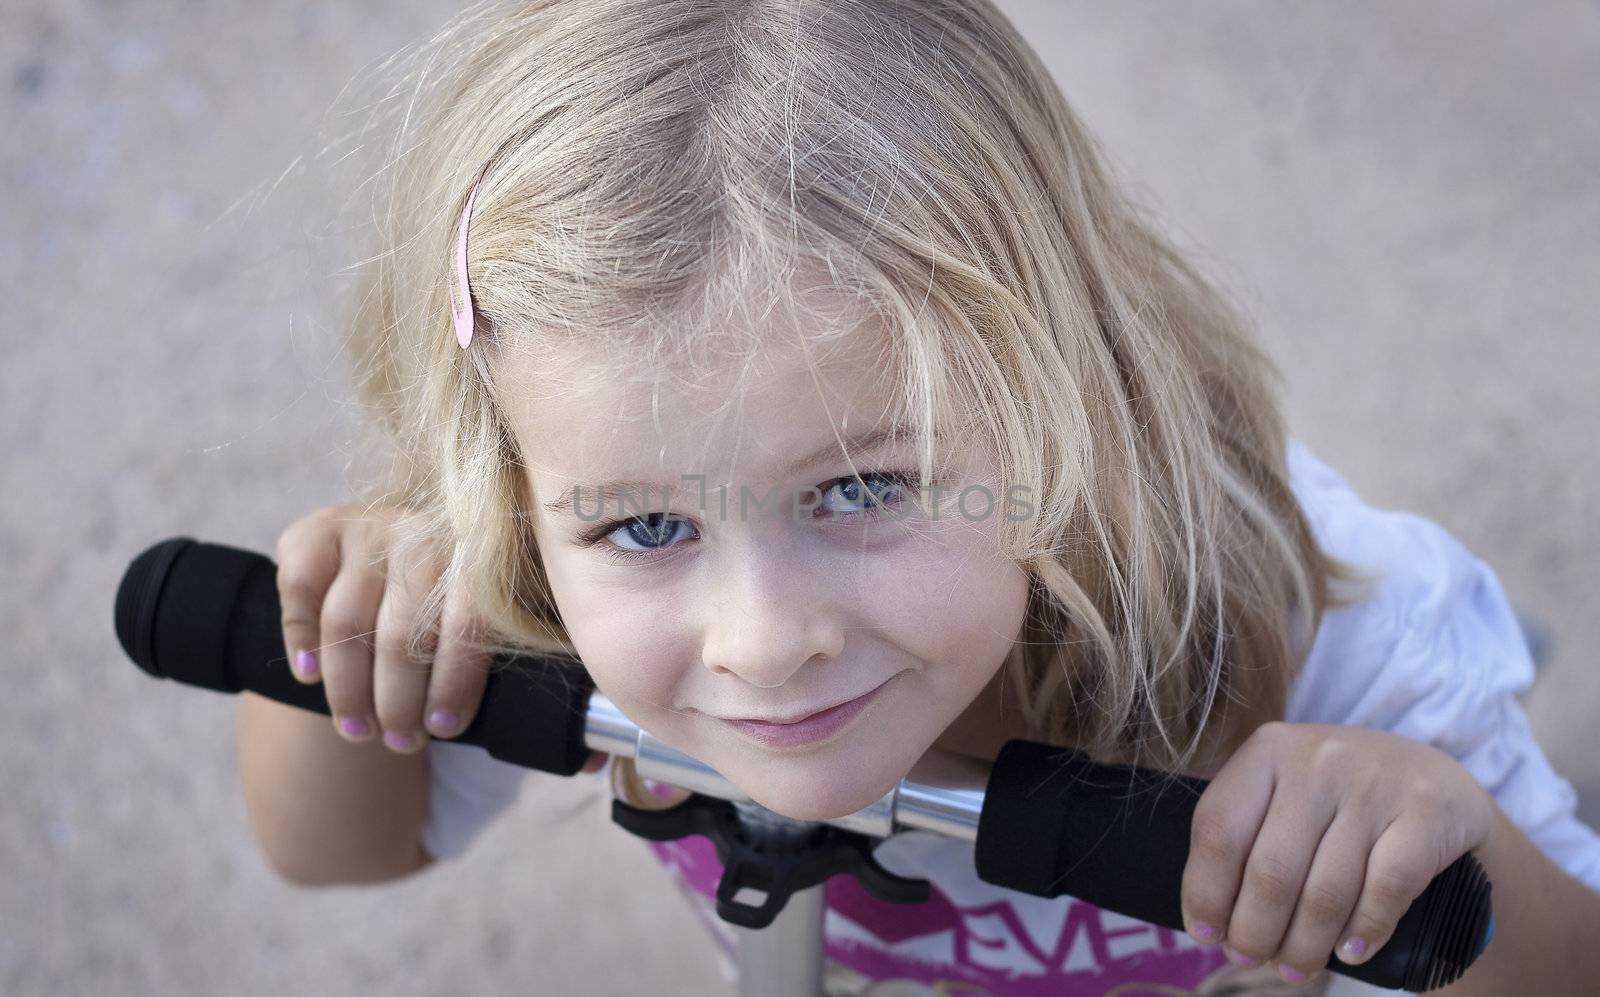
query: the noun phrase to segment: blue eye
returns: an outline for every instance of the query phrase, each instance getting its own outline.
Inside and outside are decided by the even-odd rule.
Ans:
[[[622,521],[601,536],[614,533],[641,546],[642,550],[621,549],[627,553],[645,553],[664,548],[677,531],[677,527],[688,525],[686,519],[667,519],[664,513],[652,513],[642,517],[637,517]]]
[[[582,534],[577,541],[583,547],[600,545],[605,540],[605,555],[617,561],[647,561],[660,559],[671,546],[679,527],[691,527],[689,520],[662,513],[653,513],[643,516],[600,523]],[[816,487],[820,496],[815,509],[824,516],[843,517],[870,517],[899,500],[902,489],[915,487],[916,473],[911,471],[864,473],[859,480],[853,475],[838,477]],[[842,496],[843,508],[829,502],[829,497],[836,493]],[[618,543],[636,544],[638,547],[622,546]]]
[[[872,509],[887,507],[899,494],[902,488],[912,485],[914,481],[908,473],[875,472],[864,475],[859,479],[853,475],[839,478],[827,483],[827,487],[819,490],[823,495],[818,507],[826,506],[826,498],[836,491],[843,497],[845,502],[855,504],[870,502]],[[860,505],[854,508],[830,510],[841,514],[858,514],[868,510]],[[867,483],[863,489],[863,482]]]

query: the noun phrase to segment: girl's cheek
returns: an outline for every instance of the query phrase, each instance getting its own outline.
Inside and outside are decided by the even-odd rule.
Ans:
[[[997,558],[997,540],[974,524],[916,546],[908,559],[882,562],[880,577],[873,579],[872,591],[879,593],[881,621],[906,647],[928,661],[997,661],[1011,646],[1025,615],[1030,582],[1024,568]]]
[[[679,643],[646,623],[651,617],[648,611],[641,612],[609,600],[562,599],[559,590],[556,595],[569,636],[600,691],[630,715],[656,706],[663,708],[672,705],[671,691],[678,679]]]
[[[681,675],[671,651],[659,642],[611,642],[603,646],[592,646],[586,651],[583,644],[578,645],[584,661],[600,690],[627,712],[646,712],[653,716],[667,714],[677,701],[674,697]]]

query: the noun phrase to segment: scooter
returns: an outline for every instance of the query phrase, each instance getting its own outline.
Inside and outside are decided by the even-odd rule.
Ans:
[[[919,829],[973,842],[976,875],[985,882],[1038,897],[1071,897],[1149,923],[1182,931],[1181,890],[1193,809],[1207,781],[1148,769],[1094,763],[1078,751],[1027,740],[1008,741],[987,773],[952,761],[918,783],[905,778],[879,801],[854,813],[823,822],[797,821],[759,806],[711,767],[652,738],[599,693],[576,658],[525,656],[495,661],[474,722],[453,741],[482,747],[499,760],[557,775],[576,775],[592,750],[633,758],[641,777],[689,790],[689,796],[666,810],[644,810],[614,799],[611,819],[635,835],[660,842],[698,833],[710,838],[725,869],[717,890],[716,913],[737,928],[739,981],[743,997],[812,997],[821,992],[825,880],[851,874],[872,895],[887,902],[915,904],[929,899],[929,883],[891,873],[873,858],[874,845],[901,830]],[[230,694],[244,690],[328,716],[324,686],[297,682],[286,668],[274,561],[253,551],[177,537],[153,545],[131,561],[116,595],[115,628],[124,652],[148,674]],[[1478,860],[1466,852],[1435,877],[1402,917],[1389,941],[1366,962],[1352,967],[1330,956],[1328,970],[1382,987],[1420,992],[1451,984],[1481,955],[1492,933],[1491,886]]]

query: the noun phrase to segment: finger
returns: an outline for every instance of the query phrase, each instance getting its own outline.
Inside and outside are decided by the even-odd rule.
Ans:
[[[369,563],[366,545],[359,532],[343,533],[341,545],[342,565],[324,603],[321,619],[323,642],[319,650],[319,661],[335,728],[349,741],[364,742],[376,737],[377,723],[373,704],[372,647],[375,622],[383,597],[385,581],[381,564]]]
[[[1363,824],[1342,812],[1336,815],[1318,845],[1287,932],[1275,958],[1281,975],[1291,982],[1302,982],[1324,967],[1354,909],[1364,881],[1366,860],[1373,843],[1373,824]]]
[[[1273,793],[1273,771],[1247,741],[1207,786],[1196,805],[1191,822],[1190,850],[1182,878],[1181,905],[1188,933],[1205,944],[1220,941],[1230,920],[1244,863]]]
[[[291,675],[306,685],[320,681],[316,650],[321,643],[320,628],[321,609],[328,591],[338,573],[340,560],[338,532],[328,529],[320,516],[313,514],[293,522],[280,536],[275,555],[277,563],[276,583],[281,607],[281,624]]]
[[[428,731],[437,737],[454,738],[470,725],[479,707],[489,674],[490,656],[481,648],[487,627],[474,611],[465,584],[451,585],[442,608],[438,648],[429,685],[426,713]]]
[[[374,704],[385,746],[400,754],[413,754],[425,748],[427,738],[423,723],[437,638],[435,626],[424,626],[414,655],[408,641],[421,615],[423,602],[441,573],[433,559],[427,559],[405,568],[389,561],[388,579],[377,621],[373,672]]]
[[[1436,875],[1458,856],[1445,854],[1440,844],[1436,825],[1409,812],[1393,822],[1380,834],[1367,859],[1363,886],[1353,914],[1338,936],[1343,940],[1336,951],[1342,961],[1352,964],[1362,963],[1388,942],[1398,921]]]
[[[603,768],[606,762],[609,758],[609,754],[591,751],[580,771],[584,773],[591,773],[596,772]]]
[[[1300,896],[1315,852],[1334,817],[1336,804],[1332,794],[1313,794],[1279,783],[1245,864],[1240,888],[1226,932],[1228,949],[1254,964],[1274,957],[1281,947]]]

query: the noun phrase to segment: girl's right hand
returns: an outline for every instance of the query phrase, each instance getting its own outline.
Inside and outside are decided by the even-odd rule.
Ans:
[[[448,564],[448,552],[440,551],[407,573],[392,575],[382,559],[387,531],[396,523],[398,509],[354,503],[320,508],[290,524],[280,536],[275,553],[284,637],[292,674],[305,685],[323,681],[336,730],[349,742],[360,743],[375,739],[381,727],[384,745],[397,753],[412,754],[424,749],[429,736],[454,738],[471,723],[483,694],[488,674],[489,656],[472,648],[483,627],[460,589],[451,589],[419,660],[406,657],[405,640],[422,602]]]
[[[381,726],[385,746],[400,754],[423,751],[429,737],[452,738],[464,731],[476,715],[487,681],[490,656],[477,649],[484,633],[484,621],[470,608],[464,588],[452,588],[445,597],[441,619],[428,629],[422,661],[406,657],[405,639],[423,600],[448,564],[448,552],[442,550],[404,575],[392,576],[381,558],[398,509],[352,503],[320,508],[292,523],[281,534],[275,551],[283,630],[292,674],[305,685],[323,681],[335,728],[345,740],[359,744],[374,739]],[[594,772],[603,767],[608,755],[591,751],[581,772]]]

